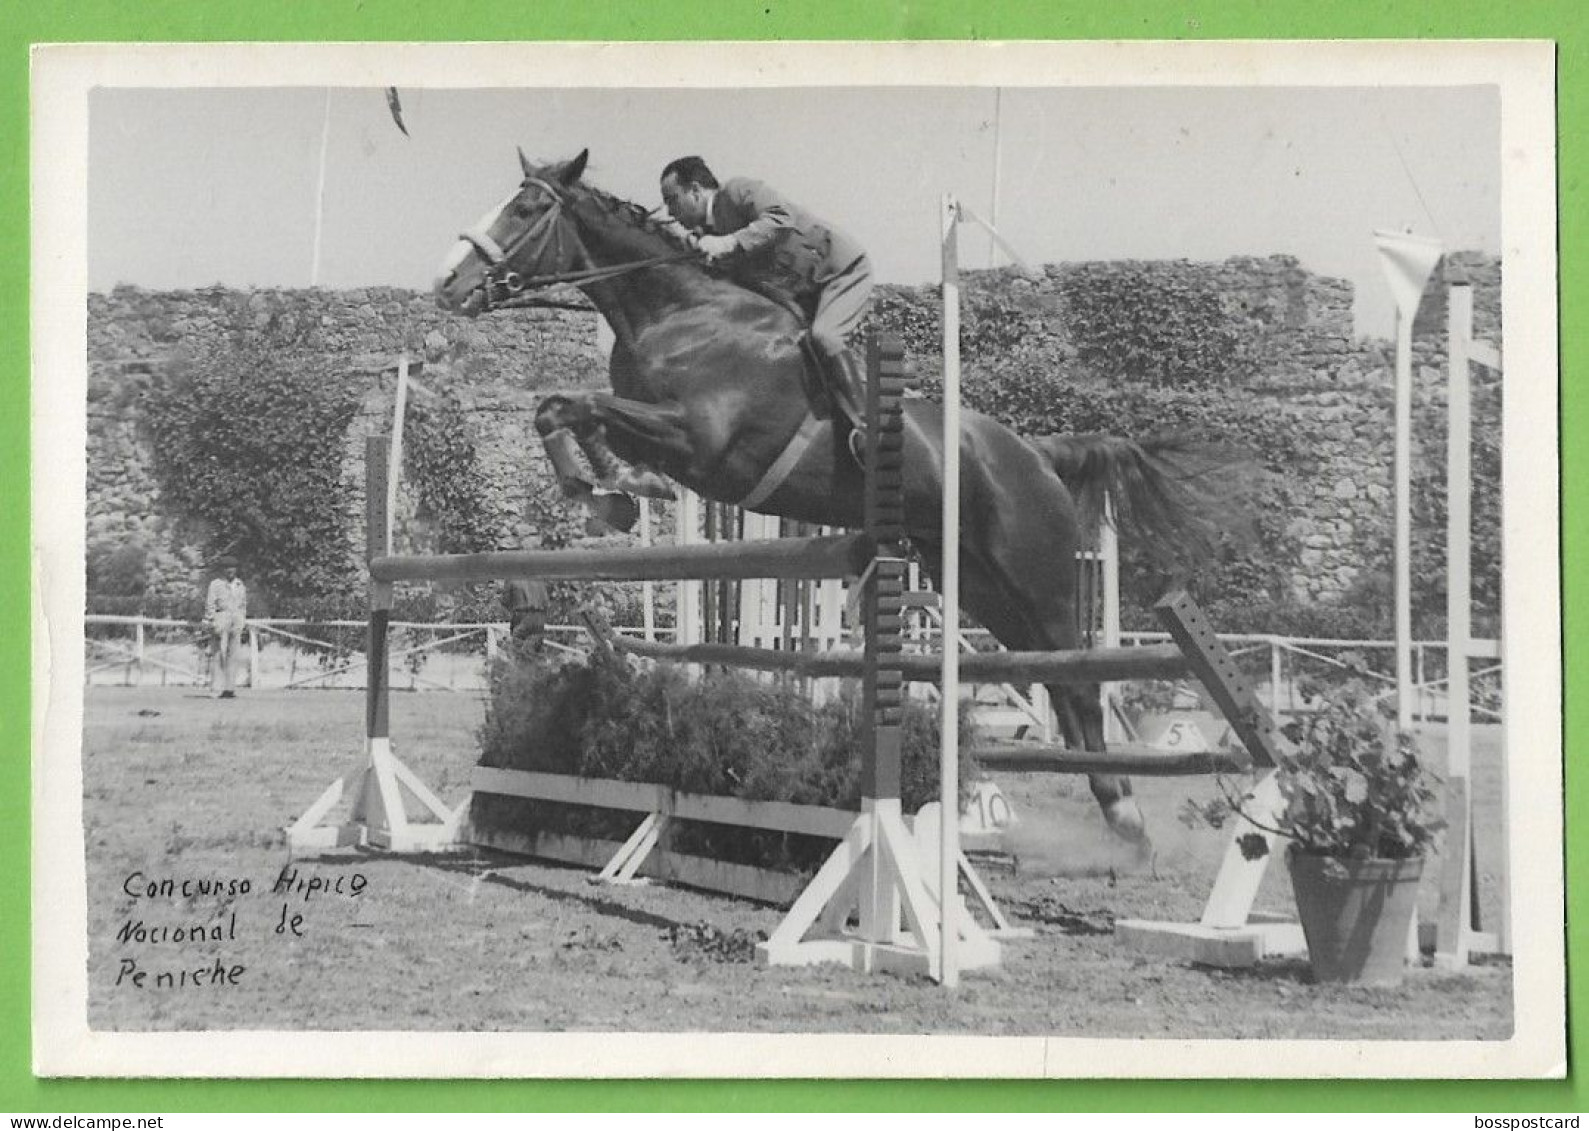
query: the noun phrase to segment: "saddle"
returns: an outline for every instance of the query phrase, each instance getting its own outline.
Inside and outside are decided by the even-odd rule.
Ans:
[[[813,413],[820,420],[832,419],[845,431],[864,432],[864,361],[853,348],[847,348],[836,364],[824,360],[807,333],[800,340],[804,364],[802,369],[804,393]]]
[[[865,360],[852,348],[847,348],[837,364],[829,364],[815,347],[809,333],[813,312],[809,306],[782,289],[763,284],[741,283],[788,310],[808,329],[799,339],[804,364],[802,368],[802,390],[813,415],[819,420],[834,420],[839,440],[851,440],[853,434],[864,432],[865,378],[864,372]]]

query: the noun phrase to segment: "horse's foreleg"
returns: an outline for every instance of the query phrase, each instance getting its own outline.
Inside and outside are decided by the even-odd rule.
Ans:
[[[543,401],[536,413],[536,426],[564,493],[571,497],[586,498],[594,487],[667,500],[676,499],[676,493],[663,477],[645,466],[622,461],[608,445],[600,413],[587,400],[555,395]],[[594,482],[584,474],[577,452],[583,453],[595,477]]]
[[[651,403],[632,400],[605,393],[591,393],[583,400],[589,417],[618,456],[631,463],[655,469],[674,478],[690,475],[703,455],[682,409],[675,403]]]

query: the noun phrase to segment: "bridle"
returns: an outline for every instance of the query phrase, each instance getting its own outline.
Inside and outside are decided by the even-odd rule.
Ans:
[[[482,312],[512,307],[533,306],[580,310],[592,309],[587,305],[535,298],[529,293],[560,285],[582,285],[700,256],[694,249],[604,267],[590,266],[591,256],[578,236],[577,226],[560,224],[568,198],[550,182],[538,177],[526,177],[520,188],[537,187],[553,200],[547,210],[504,248],[482,227],[462,232],[459,237],[468,242],[486,264],[485,278],[476,292],[482,299]],[[513,262],[529,247],[533,263],[541,263],[549,248],[561,257],[562,241],[571,229],[576,251],[570,262],[583,261],[587,267],[527,276],[512,267]]]

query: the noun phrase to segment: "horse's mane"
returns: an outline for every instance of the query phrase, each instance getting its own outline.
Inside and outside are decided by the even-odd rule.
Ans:
[[[675,235],[671,227],[660,221],[652,211],[589,183],[582,177],[567,189],[579,191],[582,199],[593,204],[603,213],[618,222],[622,227],[645,240],[646,244],[637,244],[637,249],[656,254],[688,250],[684,242]]]
[[[658,218],[655,212],[591,184],[583,175],[564,186],[578,204],[595,209],[596,216],[584,215],[586,222],[601,218],[611,220],[608,231],[618,237],[630,251],[640,257],[663,255],[691,250],[676,233],[676,225]],[[714,290],[722,290],[741,295],[749,295],[804,319],[788,305],[752,286],[748,286],[699,258],[689,257],[668,265],[669,270],[685,272]]]

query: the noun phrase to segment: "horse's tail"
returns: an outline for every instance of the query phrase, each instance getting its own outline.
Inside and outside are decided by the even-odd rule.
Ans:
[[[1084,531],[1094,529],[1104,516],[1106,495],[1112,505],[1117,529],[1135,538],[1156,562],[1172,572],[1181,572],[1189,562],[1211,557],[1222,535],[1239,534],[1247,525],[1237,501],[1241,472],[1251,468],[1248,460],[1220,446],[1168,437],[1138,441],[1102,434],[1043,436],[1029,441],[1050,463],[1077,500]]]

